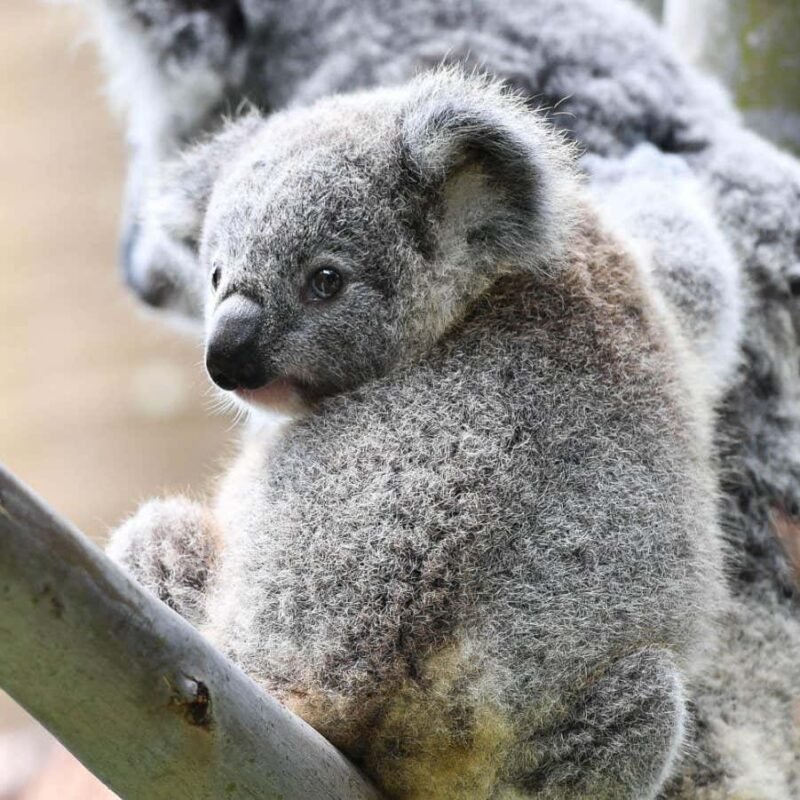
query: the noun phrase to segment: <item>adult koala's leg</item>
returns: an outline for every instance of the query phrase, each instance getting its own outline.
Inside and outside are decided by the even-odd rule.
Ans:
[[[534,797],[538,800],[650,800],[656,796],[674,768],[683,743],[686,711],[681,677],[668,652],[644,649],[618,661],[596,681],[592,682],[557,723],[546,729],[538,728],[512,757],[511,771],[515,776],[510,794],[496,793],[497,800],[513,797]]]
[[[220,540],[213,514],[201,505],[180,497],[149,501],[139,509],[137,513],[113,533],[107,551],[108,555],[117,562],[138,582],[194,625],[202,626],[206,619],[206,599],[208,586],[216,565],[220,548]]]
[[[720,230],[707,189],[679,157],[664,153],[645,143],[623,158],[585,157],[582,162],[591,179],[590,187],[606,220],[641,256],[654,286],[665,299],[702,366],[703,381],[709,384],[712,399],[719,398],[729,386],[739,365],[744,311],[740,264],[727,239]]]

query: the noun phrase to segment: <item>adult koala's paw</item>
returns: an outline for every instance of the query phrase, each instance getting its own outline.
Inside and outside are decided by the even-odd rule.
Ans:
[[[113,533],[107,549],[108,555],[123,567],[133,578],[193,624],[200,625],[205,621],[205,600],[207,587],[216,562],[218,550],[218,537],[212,513],[201,505],[182,497],[148,501],[135,514]]]

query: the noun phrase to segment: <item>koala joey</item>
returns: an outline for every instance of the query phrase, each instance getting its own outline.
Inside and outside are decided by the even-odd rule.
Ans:
[[[197,240],[205,277],[206,364],[213,381],[255,414],[240,455],[208,508],[182,498],[151,502],[114,534],[109,550],[134,576],[198,625],[256,680],[357,762],[390,798],[513,798],[641,800],[654,797],[680,759],[687,726],[686,698],[714,629],[715,611],[724,600],[714,472],[709,460],[710,395],[698,388],[699,360],[644,265],[603,225],[573,171],[571,151],[523,102],[494,83],[445,71],[420,77],[402,87],[328,98],[310,107],[241,120],[190,153],[172,174],[182,203],[162,210],[164,230]],[[286,412],[280,425],[256,422],[264,408]]]

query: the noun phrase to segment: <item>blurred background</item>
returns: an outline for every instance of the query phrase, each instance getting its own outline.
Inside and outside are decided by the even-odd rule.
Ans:
[[[201,491],[229,451],[228,420],[208,413],[209,397],[199,347],[148,319],[123,289],[116,267],[117,230],[124,166],[121,130],[107,109],[94,48],[85,36],[86,27],[79,8],[19,0],[0,2],[0,368],[0,461],[92,537],[100,539],[143,499],[154,494],[184,490]],[[24,723],[24,716],[0,693],[0,737]],[[4,763],[0,747],[0,773],[21,765]]]
[[[121,132],[107,108],[95,53],[79,8],[18,0],[0,2],[0,299],[0,460],[88,534],[100,540],[146,496],[183,490],[202,491],[232,450],[229,420],[212,415],[200,348],[147,317],[122,288],[115,263],[124,162]],[[800,152],[800,1],[791,0],[641,0],[669,28],[686,54],[724,79],[752,125],[785,146]],[[0,783],[12,771],[23,777],[30,747],[11,748],[31,722],[0,692]],[[67,795],[63,792],[36,794],[43,799]]]

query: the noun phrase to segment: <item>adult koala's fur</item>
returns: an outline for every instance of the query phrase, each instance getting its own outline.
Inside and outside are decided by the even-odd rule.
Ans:
[[[123,260],[129,285],[146,301],[185,319],[200,321],[204,286],[197,283],[196,246],[191,239],[164,239],[146,207],[163,192],[158,165],[206,131],[218,131],[227,116],[236,115],[249,104],[264,112],[305,104],[332,93],[401,82],[443,61],[473,66],[510,82],[538,105],[559,109],[552,122],[570,131],[585,148],[602,154],[621,155],[640,142],[652,142],[662,149],[683,152],[703,148],[710,122],[735,117],[720,94],[683,66],[644,14],[618,0],[477,0],[378,2],[371,0],[326,0],[322,2],[279,2],[275,0],[226,0],[202,4],[187,0],[86,0],[96,9],[101,41],[111,67],[112,95],[126,111],[131,160]]]
[[[797,368],[800,312],[800,168],[795,160],[746,130],[717,88],[687,66],[646,16],[623,0],[516,0],[505,3],[416,0],[401,3],[228,0],[202,5],[176,0],[96,0],[117,99],[125,107],[132,150],[125,259],[133,288],[161,307],[199,321],[208,277],[199,267],[193,238],[164,238],[157,210],[165,195],[148,187],[158,183],[159,164],[207,131],[217,131],[246,99],[264,112],[309,101],[329,92],[402,79],[440,59],[466,60],[510,81],[536,104],[559,108],[551,119],[594,157],[617,160],[644,144],[683,161],[701,188],[709,213],[746,274],[741,367],[724,400],[716,437],[722,473],[726,568],[731,592],[719,645],[700,684],[691,691],[692,748],[666,796],[790,800],[800,796],[800,756],[795,709],[800,690],[800,601],[795,570],[777,534],[800,536],[800,373]],[[187,231],[197,226],[188,203]],[[682,251],[669,246],[674,262]]]
[[[357,761],[391,798],[645,800],[656,797],[683,751],[687,729],[687,689],[696,683],[724,595],[711,447],[711,393],[703,391],[703,362],[690,348],[671,309],[642,265],[604,228],[573,175],[567,147],[513,96],[485,81],[442,72],[399,88],[332,98],[300,110],[244,120],[191,156],[206,160],[205,194],[188,190],[203,221],[197,236],[206,285],[206,328],[210,351],[234,308],[258,309],[257,334],[237,343],[262,377],[236,394],[250,407],[290,396],[295,419],[248,435],[245,448],[209,511],[180,499],[151,503],[116,533],[110,550],[140,580],[198,624],[252,676]],[[339,293],[324,301],[309,289],[319,269],[336,269],[344,281]]]
[[[714,216],[707,191],[681,157],[663,152],[648,144],[641,144],[624,157],[584,156],[582,164],[590,179],[588,187],[604,218],[640,256],[640,263],[649,270],[651,277],[676,314],[681,326],[704,365],[704,381],[719,395],[729,388],[740,362],[741,327],[744,314],[740,264]]]

